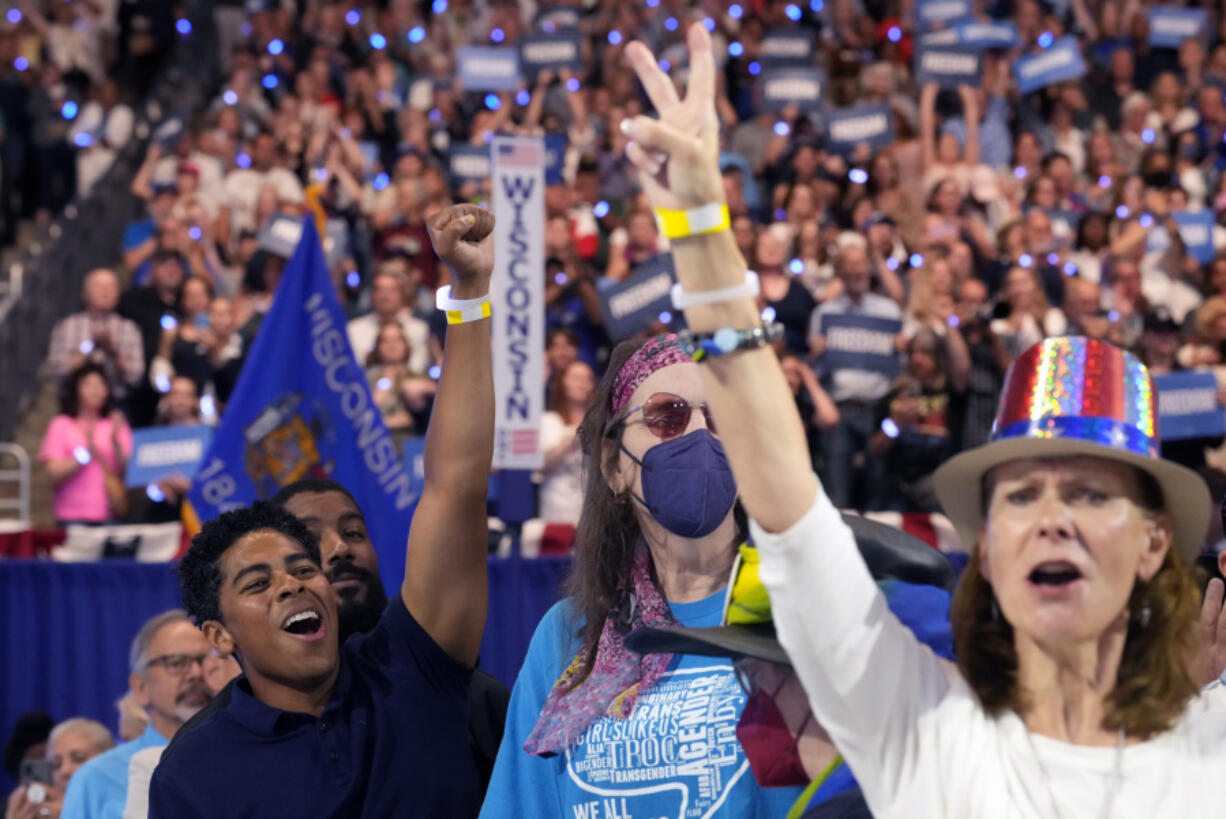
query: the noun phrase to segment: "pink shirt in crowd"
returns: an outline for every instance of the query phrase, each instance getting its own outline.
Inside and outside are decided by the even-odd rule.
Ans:
[[[93,460],[53,490],[53,506],[56,519],[104,522],[110,517],[104,482],[104,471],[97,461]],[[43,461],[55,458],[73,459],[75,448],[88,446],[84,432],[74,419],[66,415],[57,415],[50,423],[43,441],[39,457]],[[112,443],[112,422],[108,417],[97,421],[93,430],[94,450],[112,471],[117,471],[117,463]],[[132,448],[132,435],[127,423],[122,423],[116,433],[119,445],[125,456],[130,455]]]

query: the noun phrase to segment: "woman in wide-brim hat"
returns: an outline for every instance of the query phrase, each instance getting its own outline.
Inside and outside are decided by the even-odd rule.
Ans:
[[[770,594],[774,623],[816,715],[848,762],[875,817],[1226,816],[1226,804],[1204,797],[1204,785],[1226,769],[1226,717],[1199,700],[1189,670],[1199,604],[1186,565],[1204,537],[1210,506],[1207,489],[1190,474],[1160,461],[1153,381],[1136,358],[1103,342],[1069,337],[1046,340],[1023,354],[1008,375],[992,442],[952,460],[936,474],[936,491],[974,551],[951,610],[958,665],[938,659],[891,614],[846,528],[810,469],[800,423],[774,355],[752,342],[702,360],[708,395],[761,556],[761,576]],[[622,125],[653,208],[707,214],[723,202],[717,164],[719,123],[714,114],[714,61],[708,33],[697,24],[689,29],[689,87],[682,99],[645,46],[632,42],[626,51],[660,118],[638,117]],[[728,232],[712,229],[673,242],[677,276],[685,294],[706,293],[684,312],[692,333],[739,337],[762,320],[752,300],[742,296],[745,267]]]

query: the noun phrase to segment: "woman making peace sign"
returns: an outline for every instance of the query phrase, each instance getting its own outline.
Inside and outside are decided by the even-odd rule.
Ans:
[[[959,664],[944,662],[918,643],[888,610],[845,526],[811,472],[801,426],[774,355],[747,332],[762,323],[752,300],[744,296],[745,264],[717,215],[722,212],[711,44],[705,28],[689,29],[690,83],[681,100],[647,48],[633,43],[626,51],[659,116],[624,123],[650,205],[678,227],[670,238],[695,346],[702,352],[706,393],[762,555],[761,576],[770,592],[778,635],[806,689],[813,712],[846,758],[876,817],[1226,816],[1226,807],[1203,796],[1203,785],[1226,766],[1226,720],[1199,701],[1188,668],[1198,604],[1185,564],[1201,547],[1210,507],[1208,492],[1196,474],[1159,459],[1153,383],[1137,359],[1107,344],[1080,338],[1049,339],[1023,353],[1007,378],[993,441],[951,459],[936,474],[937,495],[974,551],[951,610]]]

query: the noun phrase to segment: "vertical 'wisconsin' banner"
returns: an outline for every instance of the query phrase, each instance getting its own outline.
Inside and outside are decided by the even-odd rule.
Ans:
[[[298,245],[286,268],[273,304],[260,328],[241,375],[191,489],[185,509],[185,522],[192,530],[222,512],[275,494],[281,487],[305,477],[330,477],[349,489],[365,513],[386,588],[396,590],[402,582],[406,539],[416,497],[401,457],[374,405],[364,372],[355,361],[346,333],[346,322],[326,266],[318,234],[311,220],[306,218]]]
[[[491,147],[493,189],[495,269],[492,286],[493,358],[496,407],[495,417],[494,468],[516,470],[539,469],[544,465],[539,433],[544,400],[544,193],[545,146],[541,138],[495,137]]]

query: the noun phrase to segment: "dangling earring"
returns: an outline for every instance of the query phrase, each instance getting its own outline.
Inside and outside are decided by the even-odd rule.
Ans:
[[[991,620],[998,623],[1001,619],[999,608],[994,593],[991,594],[990,608]]]
[[[1143,629],[1147,627],[1151,619],[1152,611],[1149,602],[1145,602],[1140,609],[1138,613],[1138,622],[1139,628]]]

